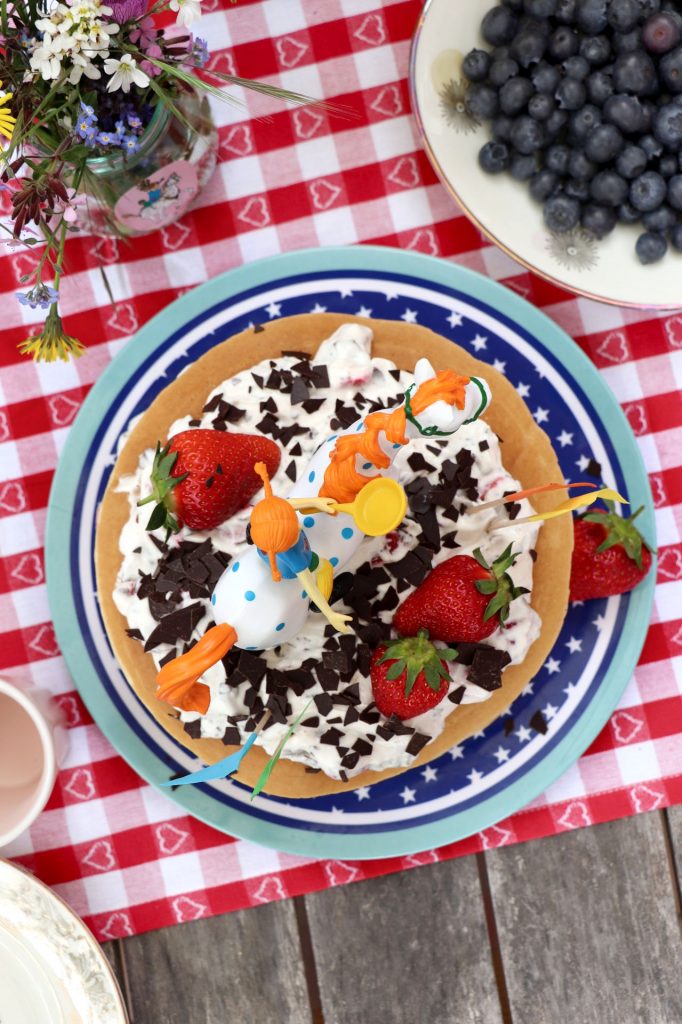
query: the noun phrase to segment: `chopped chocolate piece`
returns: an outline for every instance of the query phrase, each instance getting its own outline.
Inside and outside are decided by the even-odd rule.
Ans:
[[[272,369],[265,383],[265,387],[274,390],[280,390],[282,383],[282,377],[280,373],[277,369]]]
[[[173,644],[179,639],[188,641],[194,629],[204,615],[204,607],[199,601],[184,608],[178,609],[165,615],[149,636],[144,647],[145,652],[149,652],[161,643]]]
[[[239,422],[246,414],[245,410],[238,407],[225,400],[222,400],[219,407],[221,418],[232,424]]]
[[[359,755],[364,756],[371,754],[373,745],[362,738],[358,738],[354,743],[352,749],[356,751]]]
[[[283,694],[277,693],[272,693],[269,697],[265,705],[270,710],[273,721],[279,724],[287,724],[286,706],[287,704],[286,698]]]
[[[252,379],[256,384],[258,388],[262,388],[264,379],[261,375],[251,372]]]
[[[188,421],[188,426],[194,428],[199,427],[201,423],[202,422],[198,419],[192,419]]]
[[[290,398],[292,405],[303,403],[309,396],[309,387],[304,378],[299,376],[294,380],[291,391]]]
[[[256,333],[260,333],[264,331],[266,327],[262,324],[256,323],[253,328],[253,332]]]
[[[352,704],[347,706],[346,714],[344,720],[344,726],[347,726],[356,722],[359,721],[359,714],[357,710],[355,705]]]
[[[327,692],[321,694],[317,694],[314,698],[314,702],[320,715],[325,717],[332,711],[333,703],[331,698]]]
[[[369,725],[377,724],[381,719],[381,715],[374,705],[370,705],[360,711],[360,720]]]
[[[213,396],[205,406],[203,407],[202,412],[205,413],[209,413],[217,410],[219,406],[222,397],[218,394]]]
[[[224,432],[227,431],[227,424],[222,420],[216,419],[212,421],[212,425],[213,429]]]
[[[441,539],[442,546],[448,548],[452,549],[456,548],[460,546],[456,539],[457,535],[457,531],[451,531],[442,536]]]
[[[300,442],[296,442],[289,450],[289,454],[292,456],[299,456],[302,454],[302,450]]]
[[[238,728],[234,727],[226,729],[222,739],[223,744],[227,746],[228,745],[241,746],[242,741],[241,738],[241,734]]]
[[[394,734],[392,730],[382,723],[377,728],[377,736],[385,741],[389,741],[393,738]]]
[[[306,413],[311,414],[316,413],[324,403],[324,398],[309,398],[302,402],[302,407]]]
[[[360,755],[356,752],[350,751],[343,757],[340,763],[345,768],[353,769],[357,764],[359,760]]]
[[[253,685],[259,685],[265,675],[267,666],[265,661],[251,652],[241,651],[238,663],[239,670]]]
[[[536,550],[534,549],[530,549],[529,553],[530,557],[533,562],[536,562],[538,555]]]
[[[257,424],[255,429],[265,434],[269,434],[276,439],[280,434],[280,428],[277,420],[273,414],[268,412],[258,424]]]
[[[343,735],[342,731],[334,727],[333,727],[320,736],[320,742],[328,745],[339,746],[339,741],[342,739]]]
[[[431,738],[430,736],[417,732],[415,732],[408,742],[406,749],[407,753],[416,757],[420,752],[429,742]]]
[[[603,478],[602,477],[602,468],[599,462],[597,462],[594,458],[590,458],[590,460],[586,468],[586,472],[590,475],[599,479]]]
[[[295,436],[308,433],[308,429],[306,427],[293,424],[278,431],[277,437],[285,447],[286,447]]]
[[[269,396],[267,400],[261,401],[259,407],[261,413],[266,412],[277,413],[277,406],[275,401],[273,397]]]
[[[318,665],[316,672],[317,677],[323,689],[330,692],[337,690],[340,682],[338,672],[331,668],[328,668],[323,665]]]
[[[348,780],[348,776],[346,772],[344,770],[340,770],[339,773],[339,777],[341,781],[345,782]]]
[[[190,579],[197,583],[203,583],[209,578],[209,570],[206,566],[203,561],[194,559],[189,562],[188,571],[188,575]],[[221,570],[222,573],[222,566],[220,566]]]
[[[348,656],[343,651],[335,652],[328,652],[324,651],[322,657],[322,662],[324,667],[339,673],[347,672],[350,666]]]
[[[322,769],[309,766],[305,766],[305,772],[309,774],[315,774],[319,773],[323,770]]]
[[[466,687],[462,685],[455,689],[455,690],[448,694],[448,699],[453,703],[459,705],[461,703],[466,691]]]
[[[433,489],[430,494],[430,499],[432,504],[446,508],[450,507],[453,503],[456,491],[456,487],[452,486],[453,487]]]
[[[436,455],[441,455],[443,446],[437,443],[435,444],[426,445],[427,450]]]
[[[507,652],[497,650],[493,648],[481,646],[474,654],[468,675],[468,680],[472,683],[479,686],[489,692],[493,691],[501,687],[501,674],[504,667],[510,662],[511,658]]]
[[[505,719],[504,724],[504,735],[509,736],[514,729],[514,719],[510,717]]]
[[[460,511],[456,506],[452,506],[444,510],[442,514],[445,518],[449,519],[454,522],[457,522],[460,516]]]
[[[327,366],[323,364],[311,366],[311,377],[314,387],[320,389],[325,388],[329,388],[330,384]]]
[[[416,731],[413,727],[406,725],[404,721],[394,714],[388,719],[387,725],[395,735],[410,735]]]
[[[327,719],[327,723],[331,725],[342,724],[343,720],[340,715],[336,715]]]
[[[161,540],[157,537],[150,533],[150,538],[157,548],[157,549],[163,553],[165,553],[168,549],[167,543]]]
[[[548,731],[548,726],[541,710],[537,710],[531,718],[529,724],[534,731],[540,734],[545,735]]]
[[[379,601],[375,602],[374,608],[376,612],[381,611],[392,611],[398,606],[400,599],[395,588],[390,587]]]
[[[201,718],[191,722],[184,723],[184,729],[191,738],[198,739],[201,737]]]
[[[292,482],[296,481],[297,474],[296,465],[295,461],[292,460],[287,467],[284,473],[289,477]]]
[[[428,462],[420,452],[416,452],[409,456],[407,460],[410,467],[414,472],[419,472],[423,471],[428,472],[434,468],[433,465]]]
[[[143,640],[143,636],[141,632],[138,628],[131,628],[125,630],[126,634],[132,639],[139,640]]]
[[[319,724],[320,720],[319,716],[312,716],[302,721],[301,724],[303,726],[313,728],[317,728]]]
[[[173,660],[176,656],[176,650],[170,650],[162,659],[161,658],[159,664],[161,668],[166,664]]]
[[[336,399],[335,414],[344,429],[346,429],[354,424],[358,420],[357,410],[352,406],[346,406],[340,399]]]
[[[458,468],[456,464],[451,459],[447,459],[442,462],[440,475],[444,478],[446,482],[451,483],[455,480]]]
[[[430,508],[424,515],[419,518],[419,524],[422,530],[422,540],[431,548],[438,550],[440,546],[440,533],[435,510],[434,508]]]
[[[397,381],[400,381],[401,375],[401,370],[398,368],[392,368],[387,371],[391,377]]]
[[[480,441],[479,444],[479,450],[482,452],[489,450],[490,445],[488,441],[484,439],[484,440]]]

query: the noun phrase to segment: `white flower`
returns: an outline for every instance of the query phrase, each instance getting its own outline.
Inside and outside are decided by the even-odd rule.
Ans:
[[[119,60],[111,58],[104,61],[104,70],[111,78],[106,89],[111,92],[121,89],[125,92],[129,92],[132,84],[142,87],[148,86],[150,80],[147,74],[138,67],[130,54],[126,54]]]
[[[51,8],[48,17],[37,20],[36,26],[43,35],[42,39],[32,39],[29,45],[31,51],[30,68],[35,73],[40,73],[45,80],[59,77],[62,66],[72,64],[69,82],[76,85],[83,74],[92,79],[101,77],[101,72],[91,64],[93,58],[107,59],[112,36],[119,32],[120,25],[102,20],[112,11],[98,0],[77,0],[72,7],[59,2]]]
[[[47,46],[38,46],[34,51],[30,60],[30,66],[32,71],[40,74],[44,81],[58,78],[60,73],[60,61],[58,56],[55,56]]]
[[[188,28],[195,19],[201,17],[201,5],[200,0],[170,0],[170,9],[178,12],[176,22]]]
[[[68,80],[70,84],[75,85],[79,83],[82,76],[84,75],[88,78],[93,80],[101,78],[101,71],[93,65],[92,61],[79,53],[74,53],[72,56],[73,66],[70,74]]]

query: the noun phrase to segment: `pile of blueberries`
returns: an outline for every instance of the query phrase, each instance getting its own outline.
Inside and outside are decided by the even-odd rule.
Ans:
[[[492,174],[509,171],[515,179],[528,182],[532,197],[543,204],[544,220],[551,231],[564,232],[580,227],[601,239],[619,223],[642,225],[635,252],[643,265],[661,260],[670,244],[682,252],[682,16],[675,3],[664,0],[503,0],[483,18],[482,35],[492,50],[474,49],[464,58],[463,71],[468,81],[466,104],[470,115],[478,121],[491,121],[492,139],[479,151],[481,169]]]

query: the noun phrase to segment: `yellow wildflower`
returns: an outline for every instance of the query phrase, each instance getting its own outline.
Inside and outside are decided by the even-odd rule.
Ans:
[[[4,135],[7,139],[11,139],[16,119],[5,106],[12,98],[13,93],[6,93],[0,96],[0,134]],[[0,90],[2,87],[2,82],[0,82]]]
[[[58,359],[67,362],[72,355],[75,359],[85,353],[85,346],[78,340],[65,334],[60,316],[57,311],[57,305],[53,304],[41,332],[33,337],[29,337],[18,345],[21,355],[30,355],[34,361],[52,362]]]

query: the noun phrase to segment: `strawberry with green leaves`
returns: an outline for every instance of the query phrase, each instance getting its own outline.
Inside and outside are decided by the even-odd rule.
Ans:
[[[245,506],[262,486],[262,480],[253,469],[256,462],[264,462],[270,478],[276,473],[280,460],[280,449],[271,439],[258,435],[235,434],[209,429],[198,428],[186,430],[172,437],[164,448],[157,444],[151,475],[152,493],[137,503],[141,505],[156,502],[146,528],[151,531],[163,527],[169,533],[178,531],[180,523],[195,531],[215,528]]]
[[[437,565],[397,609],[393,621],[394,628],[404,636],[415,636],[420,629],[426,629],[433,639],[449,642],[481,642],[508,620],[511,602],[529,590],[516,586],[508,572],[518,556],[513,553],[511,543],[490,566],[479,549],[474,550],[473,555],[456,555]]]
[[[607,501],[608,510],[599,509],[574,519],[574,546],[572,560],[570,584],[570,600],[575,601],[602,598],[627,592],[635,587],[648,574],[652,561],[652,552],[633,523],[641,513],[644,507],[639,508],[629,519],[615,514],[615,504]]]
[[[374,700],[380,712],[388,718],[395,714],[402,719],[408,719],[424,713],[439,704],[447,694],[451,678],[447,662],[457,658],[457,651],[451,648],[439,648],[429,641],[427,630],[420,630],[416,636],[398,639],[378,646],[371,657],[370,676]]]

